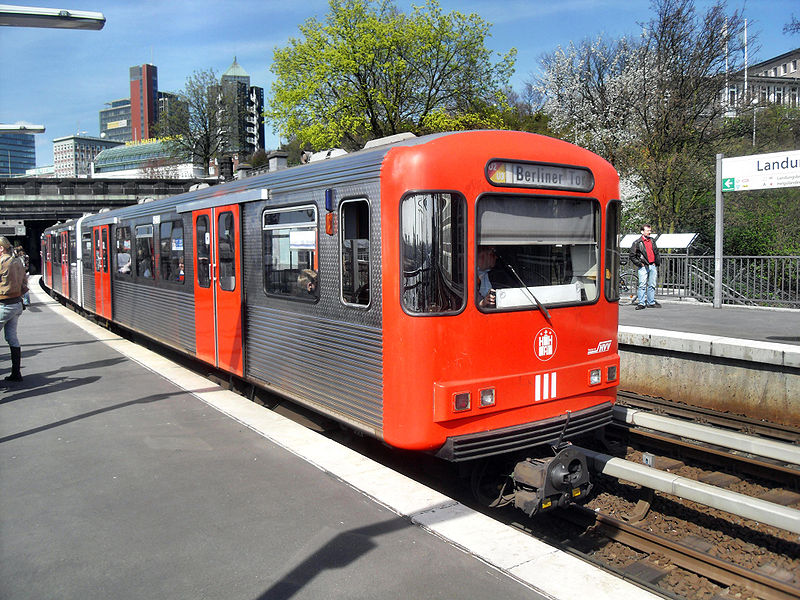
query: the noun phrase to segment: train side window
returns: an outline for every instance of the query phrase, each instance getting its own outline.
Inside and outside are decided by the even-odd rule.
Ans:
[[[100,231],[97,227],[94,231],[94,268],[95,272],[102,272],[102,252],[100,238]]]
[[[135,230],[136,242],[136,272],[137,276],[148,279],[154,279],[153,266],[153,257],[154,253],[153,244],[153,225],[144,225],[142,226],[137,226]]]
[[[342,265],[341,278],[341,298],[344,303],[365,306],[369,305],[370,299],[370,234],[369,219],[370,213],[369,204],[365,199],[343,201],[340,205],[340,249]]]
[[[210,287],[210,241],[209,220],[206,215],[199,215],[196,221],[196,248],[197,270],[197,282],[199,287],[207,288]]]
[[[87,272],[91,272],[92,268],[92,240],[90,232],[82,233],[82,239],[83,259],[82,257],[83,270]]]
[[[59,265],[61,262],[61,237],[59,233],[55,233],[52,237],[52,263],[55,265]]]
[[[319,297],[318,264],[318,230],[316,205],[264,210],[262,217],[262,233],[264,264],[264,289],[267,294],[306,300],[316,301]]]
[[[179,220],[174,221],[163,221],[160,225],[160,234],[159,238],[160,250],[160,276],[162,280],[182,283],[184,280],[184,256],[183,233],[183,223]]]
[[[108,257],[109,251],[108,228],[104,226],[101,230],[102,244],[102,271],[108,274],[109,270]]]
[[[402,267],[401,294],[403,309],[412,314],[438,314],[457,313],[465,307],[466,299],[465,289],[466,255],[465,249],[466,231],[466,206],[464,198],[458,194],[441,192],[409,194],[401,202],[401,263]]]
[[[609,203],[607,207],[606,232],[605,240],[606,256],[604,292],[607,300],[612,302],[619,300],[619,287],[620,253],[619,245],[620,241],[621,201],[615,200]]]
[[[221,212],[218,218],[218,257],[217,262],[219,271],[218,275],[220,288],[224,291],[233,291],[236,287],[235,256],[236,248],[236,240],[233,214],[231,211]]]
[[[132,246],[131,237],[131,231],[129,226],[117,227],[115,231],[115,247],[116,261],[115,270],[118,275],[130,276],[132,260],[131,251]]]

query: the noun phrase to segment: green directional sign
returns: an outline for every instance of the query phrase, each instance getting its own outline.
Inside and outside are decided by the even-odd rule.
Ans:
[[[735,191],[735,178],[724,178],[722,181],[722,192],[729,191]]]

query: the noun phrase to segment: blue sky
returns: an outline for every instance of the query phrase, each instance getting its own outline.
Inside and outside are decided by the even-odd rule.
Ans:
[[[329,9],[327,0],[137,0],[64,0],[60,2],[25,2],[31,5],[104,12],[107,25],[100,31],[74,31],[38,28],[0,28],[0,123],[23,121],[46,126],[46,133],[37,135],[37,166],[52,164],[52,139],[80,132],[99,135],[99,112],[107,102],[129,96],[128,67],[149,62],[157,66],[160,91],[179,91],[192,71],[212,68],[220,74],[232,63],[234,56],[251,77],[251,84],[269,89],[273,78],[269,70],[274,47],[285,46],[290,37],[298,37],[298,26],[311,16],[322,20]],[[489,47],[500,54],[515,46],[518,51],[516,71],[512,83],[516,90],[538,70],[540,56],[558,47],[602,34],[613,37],[640,32],[639,24],[651,19],[650,2],[641,0],[439,0],[445,11],[475,12],[492,24]],[[742,10],[748,19],[749,36],[757,35],[761,49],[751,53],[751,64],[800,47],[800,35],[786,35],[781,31],[793,14],[800,19],[799,0],[728,0],[729,9]],[[424,0],[395,0],[405,11]],[[267,131],[267,148],[277,147],[279,138]],[[710,3],[705,0],[696,0],[699,10]]]

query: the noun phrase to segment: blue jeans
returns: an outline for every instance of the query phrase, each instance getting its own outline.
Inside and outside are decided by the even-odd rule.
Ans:
[[[650,265],[639,267],[638,272],[638,285],[637,296],[638,304],[652,306],[655,302],[655,290],[657,278],[657,266],[651,263]]]
[[[22,302],[18,302],[11,304],[0,304],[0,329],[4,330],[5,339],[11,347],[19,347],[20,345],[17,335],[17,325],[18,319],[23,311],[23,306]]]

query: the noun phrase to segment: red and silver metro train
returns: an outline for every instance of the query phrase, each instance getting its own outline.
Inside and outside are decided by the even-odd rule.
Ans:
[[[556,459],[520,463],[514,473],[518,504],[530,513],[585,494],[590,486],[584,458],[563,443],[609,423],[618,381],[618,235],[620,212],[618,176],[611,164],[590,152],[559,140],[521,132],[473,131],[379,140],[363,150],[172,197],[91,215],[51,227],[42,235],[43,281],[48,288],[100,317],[140,333],[399,448],[424,451],[451,461],[466,461],[558,445]]]

